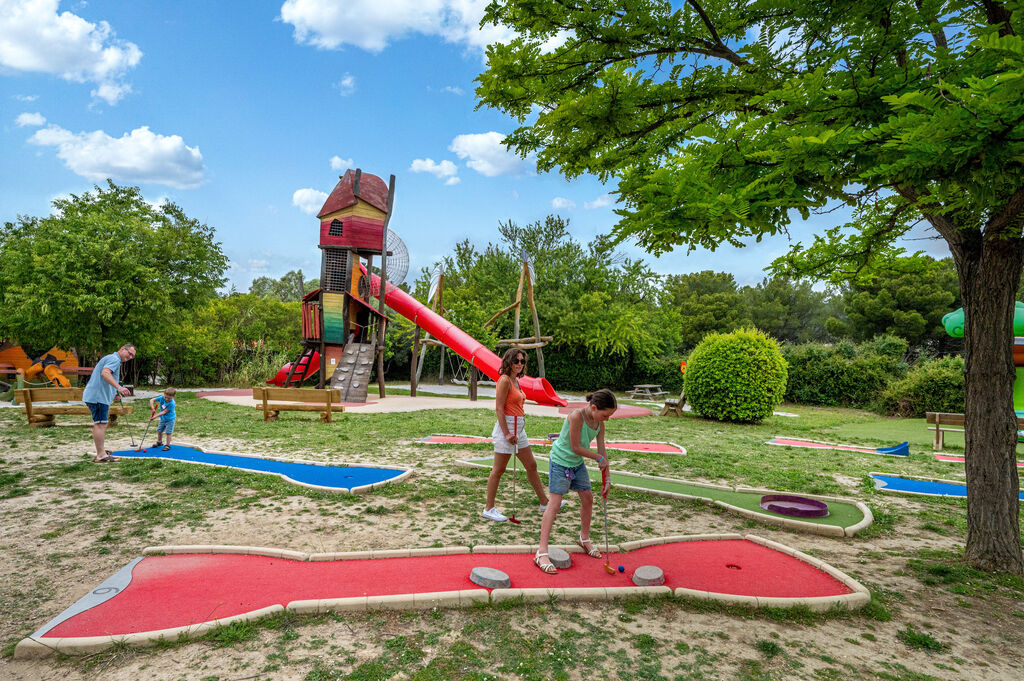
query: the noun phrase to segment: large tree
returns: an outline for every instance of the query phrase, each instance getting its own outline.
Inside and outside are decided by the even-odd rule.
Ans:
[[[105,188],[53,201],[54,213],[44,218],[20,216],[16,222],[7,222],[0,229],[0,336],[43,347],[54,345],[78,350],[83,360],[129,341],[140,345],[141,351],[163,326],[179,323],[181,314],[206,302],[223,282],[227,261],[210,227],[186,216],[181,208],[170,202],[156,207],[144,200],[138,188],[117,186],[110,181]]]
[[[1024,573],[1019,531],[1018,478],[1015,462],[1016,426],[1012,404],[1012,313],[1024,256],[1021,227],[1024,220],[1024,13],[1017,2],[994,0],[749,0],[611,0],[587,5],[554,0],[494,0],[484,19],[516,30],[517,39],[488,47],[488,64],[476,92],[482,104],[506,111],[523,123],[505,141],[523,156],[535,152],[540,170],[558,169],[569,178],[586,172],[617,180],[621,219],[614,232],[657,253],[681,246],[711,248],[784,233],[794,216],[830,210],[836,225],[776,263],[775,271],[843,278],[899,252],[894,242],[917,224],[946,241],[956,264],[966,316],[965,343],[968,524],[965,558],[976,567]]]

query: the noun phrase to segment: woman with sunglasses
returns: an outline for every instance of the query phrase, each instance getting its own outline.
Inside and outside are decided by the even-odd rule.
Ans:
[[[538,498],[541,512],[545,512],[548,502],[548,497],[538,475],[537,466],[525,429],[524,394],[520,389],[518,379],[525,374],[526,354],[522,349],[510,348],[503,356],[496,388],[496,423],[492,431],[495,455],[493,467],[487,482],[485,507],[482,513],[484,518],[501,523],[509,519],[494,506],[499,482],[512,456],[517,456],[522,463],[528,479]]]

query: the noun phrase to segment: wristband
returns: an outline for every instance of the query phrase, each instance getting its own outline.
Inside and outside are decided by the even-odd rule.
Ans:
[[[603,456],[601,456],[598,460],[599,465],[602,461],[604,461],[605,457]]]

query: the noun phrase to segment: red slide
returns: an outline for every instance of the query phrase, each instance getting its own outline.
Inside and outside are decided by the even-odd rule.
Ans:
[[[448,321],[417,300],[389,282],[385,296],[385,302],[389,307],[419,326],[473,365],[492,380],[498,380],[501,361],[499,357],[482,344],[454,324]],[[546,379],[524,376],[518,381],[527,398],[539,404],[562,407],[567,405],[567,401],[559,397]],[[379,297],[380,287],[380,280],[378,276],[371,274],[371,294]]]
[[[318,352],[314,352],[310,361],[301,363],[292,376],[292,380],[293,384],[297,384],[319,371],[320,365],[320,358]],[[272,379],[265,382],[269,385],[274,385],[285,387],[285,382],[292,364],[290,361],[282,367]]]

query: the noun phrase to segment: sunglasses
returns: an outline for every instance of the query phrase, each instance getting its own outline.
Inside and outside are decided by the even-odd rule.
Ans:
[[[512,364],[524,364],[525,366],[526,360],[521,358],[520,359],[516,359],[512,361]]]

